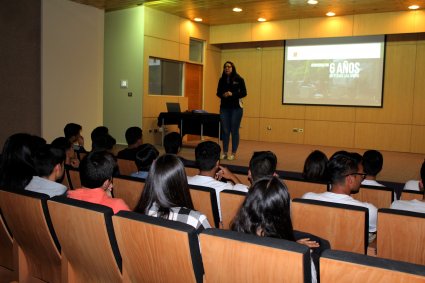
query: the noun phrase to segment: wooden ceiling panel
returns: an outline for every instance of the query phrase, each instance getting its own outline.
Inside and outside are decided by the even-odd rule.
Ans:
[[[318,5],[309,5],[306,0],[236,0],[232,1],[226,0],[70,0],[72,1],[92,6],[109,11],[129,8],[142,5],[192,20],[195,16],[203,19],[203,23],[210,25],[235,24],[240,23],[256,22],[260,16],[270,21],[305,18],[324,17],[327,12],[331,11],[335,12],[337,16],[341,16],[359,14],[407,11],[409,5],[415,4],[425,6],[424,0],[319,0]],[[235,7],[239,7],[244,10],[240,13],[236,13],[231,10]]]

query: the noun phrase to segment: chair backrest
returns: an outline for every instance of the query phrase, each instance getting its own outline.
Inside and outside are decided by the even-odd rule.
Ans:
[[[240,208],[242,204],[246,197],[247,193],[242,192],[238,191],[228,190],[224,190],[220,192],[220,199],[222,227],[224,229],[230,229],[230,225],[231,225],[233,220]]]
[[[284,183],[287,185],[290,195],[291,199],[300,198],[305,194],[309,192],[320,193],[326,192],[329,186],[325,183],[312,182],[304,180],[298,179],[284,179]]]
[[[424,193],[425,192],[421,191],[403,190],[401,193],[401,200],[411,200],[415,199],[422,200],[424,197]]]
[[[377,244],[377,254],[379,257],[425,265],[425,214],[413,212],[391,209],[378,209]]]
[[[148,216],[133,212],[122,211],[112,217],[118,244],[123,260],[123,282],[202,282],[203,273],[202,262],[199,247],[198,237],[195,228],[183,223]]]
[[[81,183],[79,170],[75,168],[69,167],[65,169],[66,178],[67,178],[68,187],[71,189],[76,189],[81,188]]]
[[[199,173],[199,169],[195,167],[193,167],[185,166],[185,172],[187,176],[194,176],[198,174]]]
[[[143,179],[126,176],[122,175],[118,177],[114,177],[113,182],[113,195],[115,198],[119,198],[123,199],[126,204],[128,205],[131,210],[135,209],[140,199],[144,189],[145,183]]]
[[[212,227],[219,227],[220,220],[216,195],[216,191],[212,188],[208,187],[192,185],[189,184],[190,193],[194,207],[194,209],[202,213],[207,217],[208,221]]]
[[[320,260],[320,281],[323,283],[336,282],[343,283],[360,282],[367,283],[406,282],[417,283],[425,281],[425,269],[423,266],[385,259],[341,251],[327,250],[322,253]]]
[[[212,282],[310,282],[311,278],[311,265],[309,249],[305,246],[285,240],[262,237],[227,230],[213,229],[206,229],[199,236],[205,273],[205,282]]]
[[[0,190],[0,206],[5,220],[14,238],[18,244],[21,251],[19,255],[23,257],[19,264],[20,275],[36,278],[46,281],[53,282],[61,282],[61,274],[62,270],[61,261],[62,260],[59,243],[57,239],[52,226],[47,208],[47,200],[49,199],[48,195],[25,191],[19,193]],[[20,277],[20,281],[25,279]]]
[[[14,260],[14,241],[12,236],[7,226],[1,213],[1,207],[0,209],[0,278],[3,278],[5,282],[9,282],[14,280],[18,280],[18,276],[17,272],[18,268]]]
[[[68,269],[68,280],[79,282],[120,282],[122,279],[120,270],[121,264],[121,259],[115,237],[111,217],[113,213],[112,209],[105,206],[63,197],[55,197],[48,201],[48,206],[54,228],[61,243],[63,253],[66,257],[70,266]]]
[[[355,199],[359,200],[359,201],[373,204],[376,208],[389,208],[394,200],[394,191],[390,188],[386,187],[370,186],[361,186],[359,192],[351,195]]]
[[[118,166],[120,174],[123,175],[130,175],[133,173],[138,171],[138,169],[136,165],[134,160],[130,160],[118,158],[117,161]]]
[[[347,251],[365,254],[367,250],[368,240],[368,209],[364,207],[314,200],[304,199],[294,199],[291,204],[291,213],[293,229],[313,234],[329,241],[332,249]]]

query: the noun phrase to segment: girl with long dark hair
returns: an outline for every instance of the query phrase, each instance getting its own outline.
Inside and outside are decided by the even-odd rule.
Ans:
[[[211,227],[205,215],[193,209],[193,205],[189,190],[186,173],[182,162],[175,154],[166,154],[157,158],[153,163],[149,171],[142,196],[138,205],[136,211],[147,215],[182,222],[190,225],[199,230],[202,230]]]

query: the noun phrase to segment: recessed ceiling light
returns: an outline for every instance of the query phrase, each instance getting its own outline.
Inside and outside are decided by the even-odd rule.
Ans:
[[[319,2],[316,0],[308,0],[307,3],[311,5],[315,5]]]
[[[421,8],[417,5],[412,5],[408,7],[409,9],[414,10]]]
[[[260,22],[264,22],[267,20],[265,18],[261,18],[261,17],[256,20]]]
[[[235,6],[232,10],[234,11],[232,12],[242,12],[243,11],[242,8],[236,7]]]
[[[201,22],[204,20],[201,18],[197,17],[193,19],[195,20],[193,21],[197,22]]]
[[[333,12],[331,11],[327,13],[326,12],[326,16],[331,17],[337,15]]]

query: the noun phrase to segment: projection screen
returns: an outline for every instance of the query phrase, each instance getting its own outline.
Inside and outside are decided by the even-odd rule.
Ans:
[[[290,40],[285,41],[285,55],[282,104],[330,105],[376,107],[382,107],[383,97],[384,59],[385,53],[385,35],[373,36]]]

